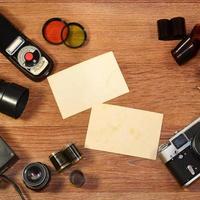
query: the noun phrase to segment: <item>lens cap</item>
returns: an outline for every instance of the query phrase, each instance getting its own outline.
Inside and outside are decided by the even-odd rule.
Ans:
[[[23,180],[25,184],[29,189],[36,190],[41,190],[46,187],[49,182],[51,177],[50,172],[50,171],[46,165],[39,162],[34,162],[36,163],[32,163],[26,166],[23,172]]]
[[[23,112],[28,101],[29,95],[29,90],[26,88],[21,86],[14,83],[8,83],[2,80],[0,80],[0,112],[1,112],[14,118],[19,118],[22,113]]]
[[[68,24],[60,18],[51,18],[43,25],[42,32],[44,39],[48,42],[55,45],[62,44],[63,42],[63,38],[64,40],[68,37],[69,27],[68,29]],[[64,28],[64,32],[63,30]]]
[[[85,32],[83,25],[82,27],[82,25],[78,23],[72,22],[73,23],[68,23],[68,27],[65,27],[62,31],[62,38],[65,45],[71,48],[77,48],[82,46],[85,42],[87,38],[86,30]],[[65,37],[66,35],[67,30],[66,29],[70,30],[67,32],[69,32],[67,37]]]
[[[74,186],[79,187],[83,186],[85,182],[85,177],[83,173],[79,170],[75,170],[71,172],[70,175],[70,181]]]

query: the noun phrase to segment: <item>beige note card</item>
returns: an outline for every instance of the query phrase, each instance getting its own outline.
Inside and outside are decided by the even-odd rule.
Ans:
[[[95,57],[76,65],[59,72],[48,77],[48,81],[52,90],[54,96],[60,111],[63,119],[64,119],[78,113],[90,108],[96,104],[100,104],[107,101],[129,92],[129,90],[115,58],[113,52],[109,52],[102,55]]]
[[[116,153],[134,156],[151,159],[156,159],[163,117],[163,114],[152,112],[135,109],[124,107],[112,105],[104,104],[93,106],[91,114],[85,143],[85,147],[91,149],[99,150]]]

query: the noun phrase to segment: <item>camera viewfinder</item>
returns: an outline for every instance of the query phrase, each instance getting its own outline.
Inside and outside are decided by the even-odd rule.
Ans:
[[[172,141],[172,142],[177,149],[178,149],[188,142],[187,138],[185,137],[186,136],[182,134],[180,135],[173,140]]]

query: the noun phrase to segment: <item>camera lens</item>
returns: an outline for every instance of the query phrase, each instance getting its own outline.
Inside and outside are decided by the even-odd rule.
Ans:
[[[2,80],[0,80],[0,112],[10,116],[14,118],[19,118],[22,113],[23,112],[28,101],[29,95],[29,90],[26,88],[16,84],[12,83],[8,83]]]
[[[27,173],[27,179],[30,181],[35,182],[40,181],[42,177],[42,173],[38,167],[33,166]]]
[[[34,190],[40,190],[46,187],[50,180],[50,172],[47,166],[46,165],[39,162],[35,162],[37,163],[32,163],[26,166],[23,172],[23,180],[26,186],[31,189]]]
[[[194,137],[192,141],[192,147],[195,152],[200,156],[200,132],[198,133],[194,136]]]

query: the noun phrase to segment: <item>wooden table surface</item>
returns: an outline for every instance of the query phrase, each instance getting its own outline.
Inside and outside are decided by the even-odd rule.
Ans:
[[[124,0],[75,0],[71,1],[51,0],[0,0],[0,11],[13,21],[24,33],[39,44],[55,61],[54,73],[80,62],[111,50],[114,52],[130,90],[127,94],[108,102],[113,104],[152,111],[164,113],[164,119],[160,143],[166,142],[176,130],[179,130],[199,116],[200,110],[200,91],[195,87],[200,86],[200,55],[181,67],[177,66],[170,54],[170,50],[175,47],[178,41],[168,41],[164,42],[157,39],[157,32],[156,21],[161,18],[171,18],[177,16],[182,16],[186,18],[187,31],[189,32],[195,24],[200,22],[200,5],[198,0],[183,0],[156,0],[152,2],[145,0],[140,1]],[[16,120],[4,115],[0,115],[0,134],[13,148],[20,157],[19,162],[5,173],[16,179],[31,200],[115,200],[191,200],[200,198],[200,179],[185,190],[180,187],[159,158],[155,161],[134,157],[126,156],[91,150],[84,149],[84,143],[87,129],[90,110],[86,111],[64,120],[62,119],[47,81],[47,80],[37,83],[30,81],[0,54],[0,78],[23,85],[30,88],[30,99],[22,117]],[[43,191],[39,193],[26,189],[22,182],[21,173],[24,166],[31,162],[38,161],[51,165],[48,159],[51,152],[60,149],[64,144],[74,142],[83,153],[85,158],[76,165],[59,174],[54,173],[49,186]],[[60,17],[68,21],[80,22],[87,30],[89,37],[88,44],[78,49],[71,49],[62,45],[56,46],[48,44],[42,37],[41,30],[43,23],[48,19],[53,17]],[[74,169],[81,169],[87,177],[87,182],[83,188],[78,189],[69,184],[68,174]],[[0,188],[0,200],[15,200],[20,199],[11,186]],[[70,93],[74,91],[65,91]]]

